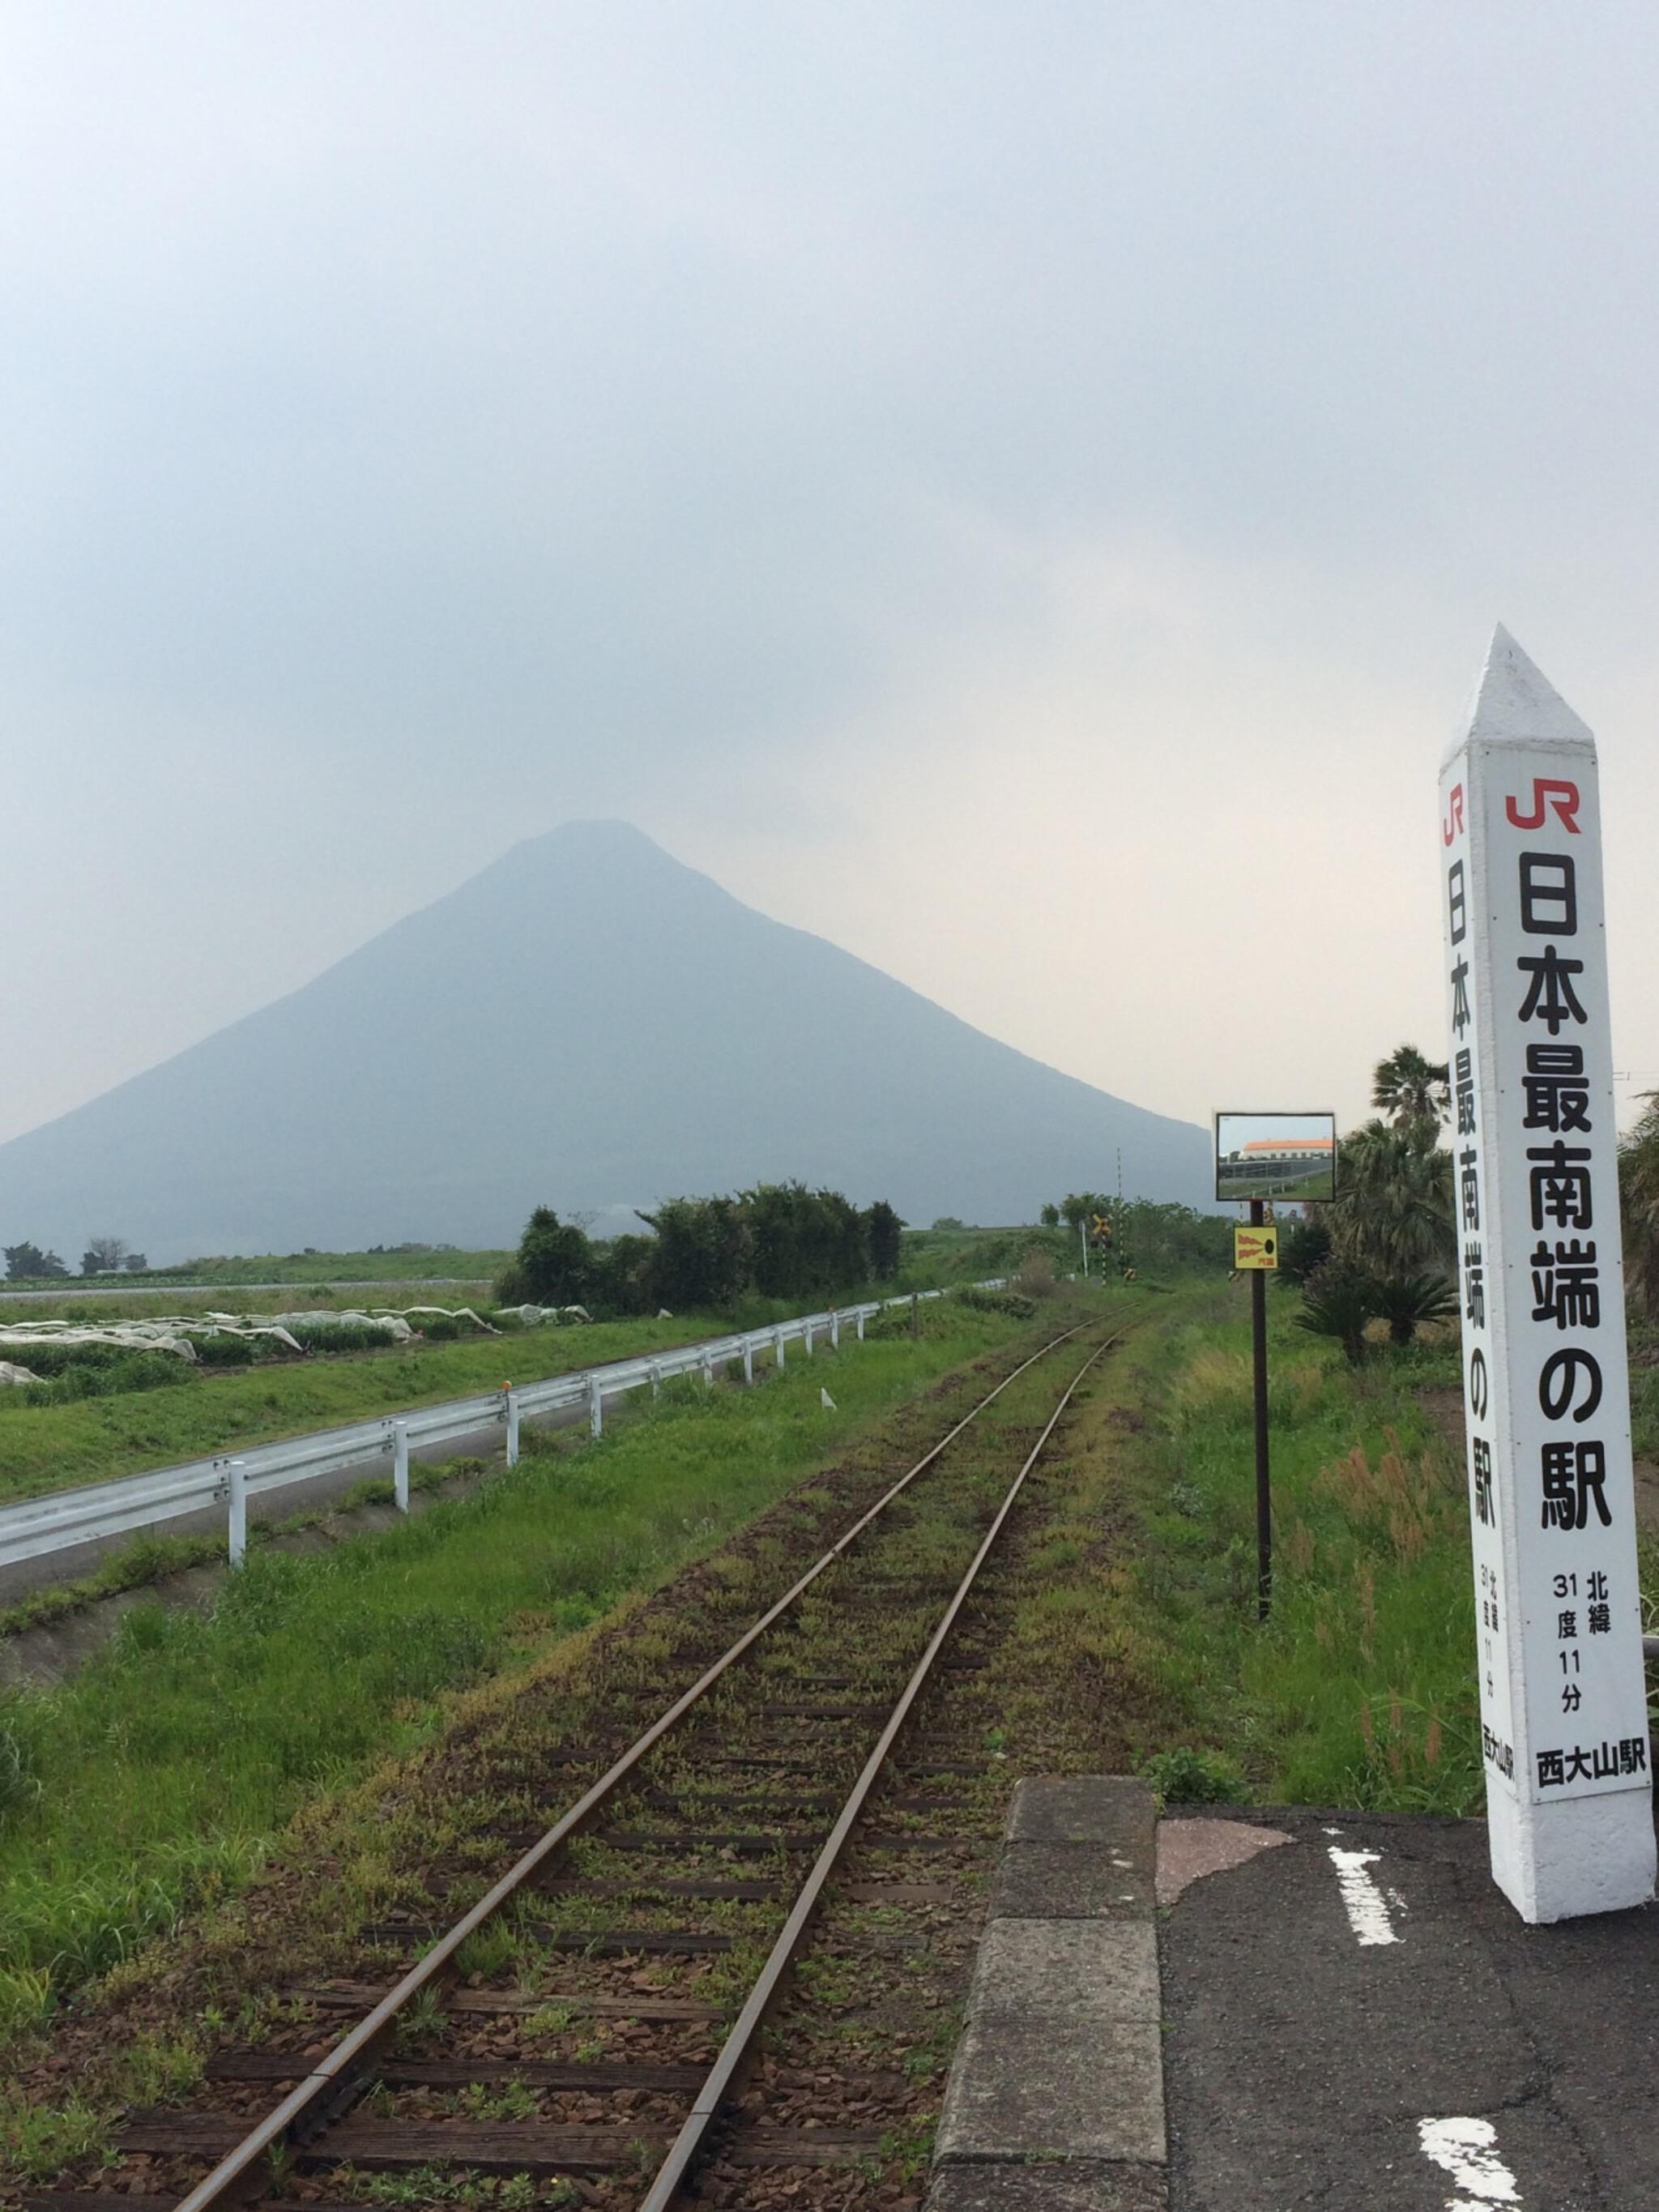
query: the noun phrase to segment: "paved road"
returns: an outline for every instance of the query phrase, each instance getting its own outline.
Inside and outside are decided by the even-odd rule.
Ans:
[[[1655,2212],[1659,2206],[1659,1908],[1528,1929],[1489,1880],[1483,1822],[1300,1811],[1238,1815],[1292,1840],[1188,1887],[1166,1916],[1162,1961],[1173,2212]]]

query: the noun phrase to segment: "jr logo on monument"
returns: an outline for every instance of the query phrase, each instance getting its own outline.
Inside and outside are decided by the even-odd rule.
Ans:
[[[1544,1922],[1641,1904],[1653,1894],[1655,1849],[1637,1564],[1595,754],[1592,737],[1501,628],[1495,635],[1468,731],[1443,769],[1440,796],[1441,871],[1453,1107],[1454,1187],[1463,1304],[1462,1340],[1480,1693],[1493,1877],[1528,1922]]]

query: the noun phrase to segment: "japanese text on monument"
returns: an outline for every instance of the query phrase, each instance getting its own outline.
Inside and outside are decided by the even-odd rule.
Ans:
[[[1443,790],[1442,831],[1455,1211],[1461,1273],[1469,1485],[1477,1603],[1483,1746],[1489,1773],[1535,1799],[1647,1784],[1646,1716],[1620,1646],[1639,1625],[1633,1526],[1599,854],[1594,836],[1593,754],[1555,763],[1528,745],[1527,777],[1512,772],[1520,747],[1480,762],[1472,744],[1449,764]]]

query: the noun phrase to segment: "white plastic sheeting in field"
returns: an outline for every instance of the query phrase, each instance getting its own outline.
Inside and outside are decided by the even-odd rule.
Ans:
[[[130,1350],[161,1350],[192,1362],[198,1358],[193,1340],[229,1337],[254,1343],[269,1340],[297,1356],[306,1350],[293,1330],[301,1327],[322,1334],[350,1327],[380,1333],[388,1344],[407,1342],[416,1335],[411,1316],[428,1316],[465,1322],[482,1332],[495,1333],[472,1310],[420,1306],[397,1311],[324,1309],[265,1316],[220,1313],[114,1320],[96,1323],[57,1320],[19,1321],[0,1323],[0,1347],[25,1351],[30,1345],[106,1345]]]

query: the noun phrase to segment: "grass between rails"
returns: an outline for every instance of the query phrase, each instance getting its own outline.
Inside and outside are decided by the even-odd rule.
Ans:
[[[256,1551],[207,1617],[144,1605],[126,1616],[115,1644],[64,1688],[0,1700],[0,2001],[15,2027],[39,2016],[53,1995],[99,1974],[187,1906],[235,1888],[263,1860],[271,1838],[310,1796],[349,1784],[376,1759],[410,1749],[441,1729],[449,1696],[489,1672],[516,1664],[710,1549],[878,1415],[1013,1334],[1008,1318],[951,1305],[930,1310],[920,1341],[900,1334],[791,1368],[752,1392],[685,1383],[599,1444],[535,1452],[476,1494],[386,1534],[308,1559]],[[819,1402],[828,1381],[838,1409]]]

